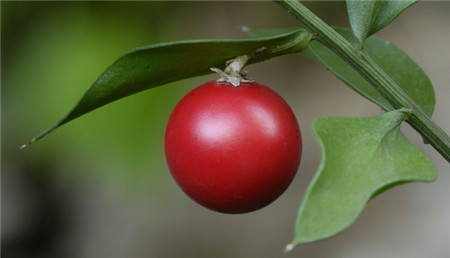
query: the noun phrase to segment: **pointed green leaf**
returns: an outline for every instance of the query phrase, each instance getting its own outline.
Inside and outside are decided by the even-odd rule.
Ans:
[[[406,9],[419,0],[388,0],[384,1],[376,0],[346,0],[350,23],[354,33],[362,46],[365,39],[371,35],[377,32],[389,24]]]
[[[431,116],[433,112],[435,104],[435,97],[433,87],[429,79],[422,69],[404,52],[389,42],[376,36],[372,36],[366,40],[364,50],[412,99],[416,103],[429,115]],[[348,64],[332,51],[317,41],[312,41],[309,46],[305,54],[311,55],[344,82],[357,92],[381,107],[386,110],[393,110],[392,106],[358,73]],[[350,30],[342,28],[335,28],[342,36],[355,45],[357,41]]]
[[[210,67],[224,68],[226,61],[241,55],[247,55],[251,57],[249,64],[259,62],[275,56],[302,51],[308,44],[311,38],[310,34],[303,29],[270,37],[250,39],[222,40],[197,40],[174,42],[152,45],[131,50],[120,57],[104,71],[100,75],[87,90],[71,111],[55,124],[23,146],[25,147],[46,135],[60,126],[90,111],[116,100],[147,89],[179,80],[210,73]]]
[[[319,170],[309,186],[298,213],[293,244],[299,244],[318,240],[334,236],[348,227],[358,216],[367,202],[376,195],[389,188],[402,183],[417,181],[433,181],[436,176],[435,169],[429,160],[407,140],[400,131],[399,126],[408,114],[403,111],[393,111],[378,116],[365,118],[329,117],[320,118],[313,123],[313,130],[322,150],[322,159]]]

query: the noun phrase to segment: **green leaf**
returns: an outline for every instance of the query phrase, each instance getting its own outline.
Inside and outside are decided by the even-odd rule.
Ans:
[[[311,38],[310,34],[304,30],[296,30],[291,32],[269,37],[250,39],[220,40],[196,40],[165,43],[142,47],[129,51],[119,58],[104,71],[100,75],[87,90],[71,111],[51,127],[34,138],[22,147],[23,148],[46,135],[60,126],[84,114],[113,101],[144,90],[183,79],[211,73],[210,67],[224,68],[226,61],[241,55],[247,55],[251,57],[249,64],[260,62],[273,57],[290,53],[297,53],[305,49]]]
[[[422,69],[404,52],[389,42],[376,36],[372,36],[366,40],[364,50],[412,99],[418,105],[431,117],[435,104],[435,97],[433,87],[429,79]],[[312,56],[321,63],[329,70],[358,93],[388,111],[393,110],[393,107],[358,73],[348,64],[332,51],[322,44],[316,41],[311,41],[305,54]],[[354,45],[358,42],[350,30],[343,28],[334,28],[338,32]]]
[[[406,9],[419,0],[390,0],[385,1],[375,0],[346,0],[350,23],[354,33],[360,42],[360,46],[362,46],[366,38],[382,29],[389,24]]]
[[[322,158],[319,170],[309,186],[298,213],[293,244],[297,244],[315,241],[333,236],[350,226],[360,213],[367,202],[376,195],[398,184],[416,181],[429,182],[435,180],[436,172],[431,162],[404,137],[399,128],[402,121],[406,118],[407,114],[404,110],[397,110],[373,117],[365,118],[327,117],[320,118],[313,123],[313,130],[322,150]]]

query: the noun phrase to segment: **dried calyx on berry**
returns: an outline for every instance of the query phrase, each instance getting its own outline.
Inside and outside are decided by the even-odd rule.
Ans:
[[[210,70],[214,71],[220,75],[220,77],[217,81],[217,82],[222,83],[227,83],[231,84],[236,87],[240,85],[241,82],[247,82],[251,81],[247,79],[247,71],[243,69],[245,65],[248,61],[250,56],[244,55],[243,56],[239,56],[234,59],[227,61],[225,71],[223,71],[217,68],[210,68]]]

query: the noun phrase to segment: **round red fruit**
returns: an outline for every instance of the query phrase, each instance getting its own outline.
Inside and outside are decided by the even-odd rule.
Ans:
[[[271,203],[285,191],[294,178],[299,166],[301,154],[301,134],[296,117],[286,102],[276,92],[265,86],[255,82],[242,82],[236,87],[229,84],[211,81],[196,88],[186,95],[177,105],[170,116],[165,134],[165,154],[167,163],[173,177],[182,190],[193,200],[210,209],[225,213],[244,213],[257,210]]]

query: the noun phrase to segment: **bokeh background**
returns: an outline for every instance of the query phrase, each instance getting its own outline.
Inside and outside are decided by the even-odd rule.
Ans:
[[[2,2],[1,7],[1,228],[2,256],[6,258],[31,257],[99,258],[106,257],[429,257],[450,257],[450,165],[429,146],[423,145],[419,136],[407,126],[403,128],[413,143],[426,154],[437,167],[438,179],[433,184],[413,183],[392,189],[371,201],[354,224],[346,231],[334,238],[300,246],[288,254],[283,254],[283,248],[292,238],[297,210],[305,190],[319,164],[320,152],[309,127],[313,120],[324,115],[367,116],[378,114],[381,110],[352,91],[321,66],[299,55],[284,56],[248,67],[251,77],[279,92],[293,108],[302,128],[304,144],[302,163],[297,177],[284,195],[271,205],[257,212],[241,215],[224,215],[207,210],[187,198],[173,181],[165,164],[163,149],[164,128],[171,110],[182,96],[199,84],[214,79],[215,75],[192,78],[154,89],[117,101],[65,125],[26,150],[18,150],[19,146],[56,121],[67,112],[96,77],[121,54],[135,47],[176,40],[208,38],[237,38],[248,37],[239,29],[243,25],[258,28],[297,27],[297,21],[272,2],[261,1],[239,2]],[[449,102],[450,92],[450,29],[450,2],[420,2],[409,9],[392,24],[378,34],[400,47],[421,65],[434,83],[437,101],[434,119],[446,132],[450,132]],[[308,6],[330,24],[349,27],[344,2],[306,2]]]

